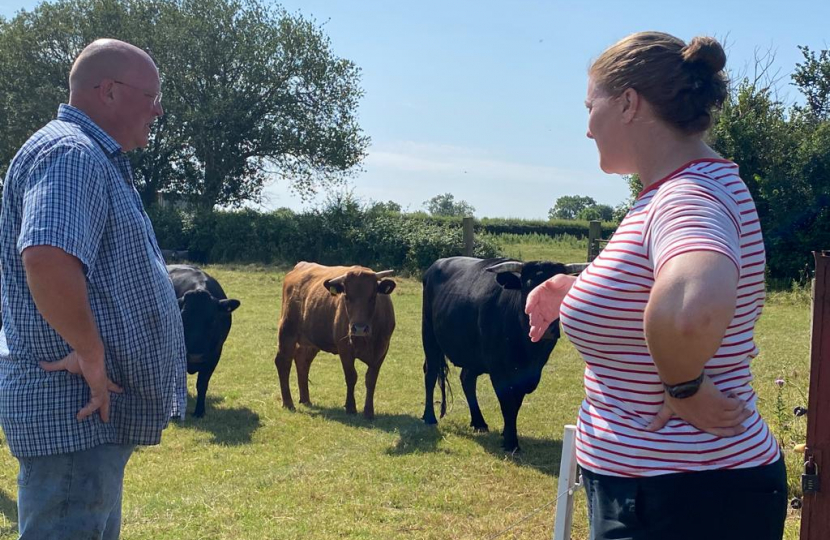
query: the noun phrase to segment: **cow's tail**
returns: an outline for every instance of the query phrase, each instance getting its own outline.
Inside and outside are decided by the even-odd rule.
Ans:
[[[449,393],[451,401],[452,399],[452,389],[450,385],[448,376],[449,372],[449,366],[446,360],[446,357],[442,357],[443,361],[439,368],[439,380],[441,391],[442,400],[441,402],[440,419],[445,416],[447,408],[447,394]]]
[[[429,288],[426,282],[424,284],[422,318],[422,338],[425,355],[424,372],[428,380],[435,376],[440,386],[441,398],[440,419],[446,415],[447,407],[447,394],[452,400],[452,390],[448,381],[449,367],[446,356],[437,341],[433,326],[431,304],[429,296]],[[431,388],[427,395],[432,396]]]

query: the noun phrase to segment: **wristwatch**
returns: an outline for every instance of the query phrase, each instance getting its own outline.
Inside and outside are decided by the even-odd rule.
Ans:
[[[676,399],[683,399],[688,398],[697,393],[704,379],[704,371],[696,379],[674,385],[669,385],[663,382],[663,385],[667,393],[672,397]]]

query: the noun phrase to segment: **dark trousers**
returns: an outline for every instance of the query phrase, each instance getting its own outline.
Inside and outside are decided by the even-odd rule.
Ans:
[[[787,504],[787,488],[785,462],[781,458],[773,464],[756,468],[682,473],[640,478],[624,478],[599,474],[583,469],[582,473],[588,499],[588,511],[592,540],[782,540]]]

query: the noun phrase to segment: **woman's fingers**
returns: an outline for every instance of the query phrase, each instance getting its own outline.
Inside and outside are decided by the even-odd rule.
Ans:
[[[660,410],[646,429],[649,431],[658,431],[666,425],[673,415],[673,411],[669,406],[664,403],[664,404]]]

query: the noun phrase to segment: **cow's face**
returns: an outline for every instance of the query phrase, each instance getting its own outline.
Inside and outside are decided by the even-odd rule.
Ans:
[[[389,294],[396,288],[396,283],[390,279],[378,279],[385,273],[378,273],[362,271],[353,271],[334,279],[324,281],[324,287],[333,295],[342,295],[342,300],[349,325],[349,337],[365,337],[370,336],[372,331],[371,322],[373,318],[378,294]]]
[[[181,311],[188,357],[188,362],[195,363],[203,361],[206,355],[212,353],[214,348],[222,343],[230,330],[231,322],[230,313],[240,306],[239,300],[227,299],[218,300],[205,290],[193,290],[186,293],[179,300],[179,306]]]
[[[509,262],[496,265],[488,270],[496,273],[496,280],[504,289],[520,291],[522,314],[521,321],[526,335],[529,331],[529,317],[523,312],[527,297],[531,291],[556,274],[569,273],[569,269],[567,265],[560,263],[545,261],[532,261],[527,263],[515,262]],[[544,334],[542,339],[553,340],[559,339],[559,321],[553,321]]]

